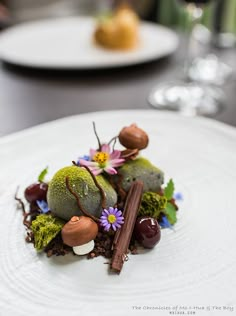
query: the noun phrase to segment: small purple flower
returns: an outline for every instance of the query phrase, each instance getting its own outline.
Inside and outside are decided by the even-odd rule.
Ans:
[[[171,228],[172,230],[172,226],[169,222],[166,216],[164,215],[163,214],[162,219],[159,223],[159,225],[163,228]]]
[[[116,208],[110,207],[108,208],[110,209],[104,209],[100,218],[101,227],[102,226],[103,226],[105,231],[109,231],[111,227],[114,231],[116,231],[118,227],[119,229],[124,222],[124,217],[122,216],[122,212]]]
[[[50,211],[50,210],[46,201],[42,200],[41,201],[37,200],[36,202],[40,210],[40,212],[44,214]]]
[[[176,192],[174,195],[174,199],[177,200],[182,201],[183,200],[183,196],[181,192]]]

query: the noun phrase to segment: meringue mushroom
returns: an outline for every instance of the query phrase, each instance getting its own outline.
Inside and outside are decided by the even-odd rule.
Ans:
[[[65,244],[73,248],[74,253],[78,255],[84,255],[92,251],[94,247],[94,240],[98,232],[98,225],[90,217],[82,216],[73,216],[63,227],[61,232],[63,241]]]
[[[133,124],[131,125],[123,128],[120,132],[118,137],[121,144],[125,147],[129,149],[136,149],[140,150],[146,148],[148,145],[149,140],[148,137],[147,133],[141,129],[135,124]]]

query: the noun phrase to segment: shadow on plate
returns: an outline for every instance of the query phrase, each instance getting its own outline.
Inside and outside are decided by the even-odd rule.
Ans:
[[[158,60],[146,62],[145,63],[127,66],[109,68],[101,69],[85,69],[81,70],[77,69],[55,69],[39,68],[22,66],[14,64],[4,61],[2,61],[3,69],[13,72],[20,75],[33,77],[53,79],[64,79],[71,78],[69,79],[89,78],[93,77],[95,79],[102,76],[104,77],[112,75],[112,80],[116,80],[116,76],[123,77],[121,76],[127,77],[127,72],[129,72],[129,79],[138,75],[144,76],[147,74],[161,72],[166,68],[170,66],[172,57],[168,56],[162,58]]]

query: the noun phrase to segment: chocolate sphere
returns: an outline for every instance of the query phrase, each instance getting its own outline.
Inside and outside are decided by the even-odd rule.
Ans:
[[[147,217],[143,217],[137,218],[135,225],[134,232],[134,234],[136,239],[143,247],[148,248],[152,248],[160,241],[161,237],[161,230],[159,225],[156,219],[149,217],[145,216]]]
[[[119,138],[120,143],[125,147],[129,149],[138,149],[140,150],[146,148],[148,145],[149,140],[148,137],[147,133],[141,129],[135,124],[133,124],[128,127],[124,127],[119,134],[118,138]]]

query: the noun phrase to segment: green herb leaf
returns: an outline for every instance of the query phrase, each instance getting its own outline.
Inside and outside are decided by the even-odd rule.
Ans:
[[[39,182],[43,182],[46,175],[47,175],[48,171],[48,167],[47,167],[39,174],[38,179]]]
[[[166,207],[164,211],[162,211],[167,217],[168,220],[171,225],[174,225],[176,223],[177,219],[176,214],[176,210],[174,206],[169,202],[168,202]]]
[[[168,199],[166,200],[171,200],[172,196],[173,197],[175,186],[174,188],[174,183],[172,179],[171,178],[167,184],[167,185],[164,189],[164,196]]]

